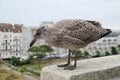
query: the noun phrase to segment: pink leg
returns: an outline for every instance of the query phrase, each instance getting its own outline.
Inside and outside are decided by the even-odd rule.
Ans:
[[[67,66],[67,67],[63,69],[67,70],[74,70],[76,68],[78,55],[78,50],[75,55],[75,60],[74,65]]]
[[[68,60],[69,61],[65,64],[57,65],[59,67],[65,67],[69,66],[70,62],[70,59],[71,49],[69,49]]]

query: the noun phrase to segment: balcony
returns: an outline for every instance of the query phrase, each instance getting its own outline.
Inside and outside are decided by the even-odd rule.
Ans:
[[[0,45],[6,45],[6,46],[11,44],[9,43],[3,43]]]
[[[4,49],[1,49],[0,51],[14,51],[11,49],[6,49],[8,50]]]
[[[21,52],[23,50],[13,50],[14,53]]]
[[[20,46],[22,45],[20,44],[14,44],[13,47]]]

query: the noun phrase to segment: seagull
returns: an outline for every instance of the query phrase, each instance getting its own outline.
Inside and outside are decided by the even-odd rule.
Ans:
[[[57,66],[59,67],[66,67],[63,69],[68,70],[74,70],[76,68],[77,64],[78,50],[81,48],[85,47],[90,43],[100,39],[101,38],[111,33],[112,32],[111,29],[107,29],[102,27],[100,23],[96,21],[87,20],[75,19],[64,19],[66,20],[61,20],[52,25],[52,27],[41,26],[41,27],[37,29],[33,39],[30,44],[30,48],[38,39],[44,39],[46,43],[47,43],[52,46],[60,48],[64,48],[69,50],[68,53],[68,60],[66,64],[63,64]],[[71,50],[75,50],[75,60],[73,65],[69,65],[71,64],[70,58]]]

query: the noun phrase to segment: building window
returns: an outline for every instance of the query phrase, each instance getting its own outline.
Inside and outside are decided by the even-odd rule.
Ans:
[[[110,40],[109,38],[108,42],[112,41]]]
[[[6,31],[7,32],[9,32],[7,28]]]
[[[4,35],[4,38],[7,38],[7,35]]]
[[[16,53],[16,56],[18,56],[18,53]]]
[[[5,40],[5,44],[7,44],[7,40]]]
[[[7,47],[6,45],[6,49],[7,51]]]
[[[114,39],[114,41],[117,41],[117,39]]]
[[[15,39],[17,39],[19,38],[15,36]]]
[[[103,40],[103,42],[106,42],[106,40]]]

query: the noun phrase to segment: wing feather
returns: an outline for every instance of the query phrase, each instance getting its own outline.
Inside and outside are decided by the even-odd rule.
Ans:
[[[96,40],[99,36],[100,34],[101,36],[100,29],[102,30],[104,28],[102,28],[100,23],[99,22],[84,20],[62,20],[58,22],[53,25],[53,27],[59,31],[60,33],[61,31],[61,34],[71,37],[82,40],[82,41],[86,41],[91,42],[89,41],[94,41],[94,38]],[[97,37],[96,35],[97,33]]]

